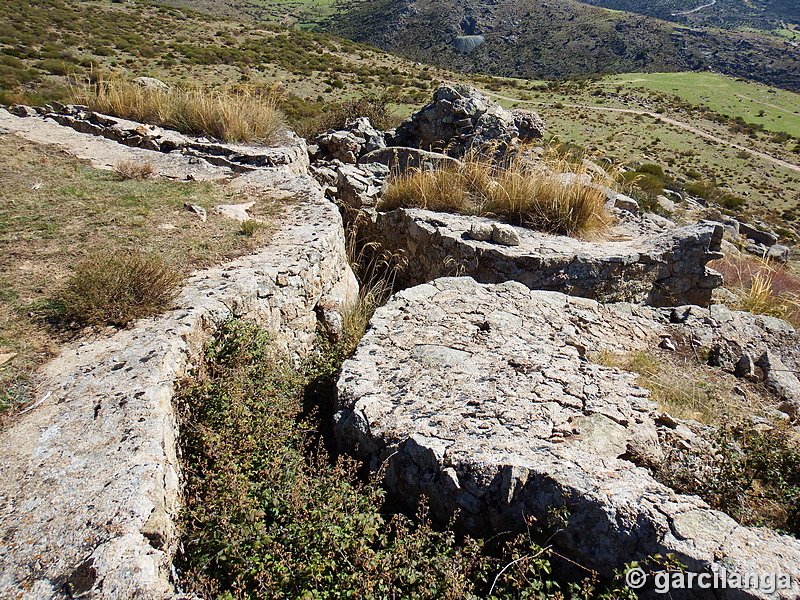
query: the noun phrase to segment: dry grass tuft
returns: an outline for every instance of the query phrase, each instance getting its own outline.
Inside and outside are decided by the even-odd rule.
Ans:
[[[124,326],[136,319],[156,314],[165,310],[176,296],[183,279],[182,275],[158,256],[126,252],[118,254],[96,254],[77,265],[65,288],[56,298],[59,316],[65,320],[87,325],[107,325]]]
[[[566,235],[579,235],[604,229],[609,221],[605,208],[606,196],[600,189],[587,184],[589,177],[585,171],[574,174],[575,167],[563,161],[554,161],[547,164],[530,164],[518,158],[513,158],[499,165],[484,157],[474,155],[467,158],[461,168],[446,168],[430,170],[413,170],[393,178],[382,198],[380,210],[391,210],[401,207],[416,207],[435,211],[487,216],[550,233]]]
[[[278,141],[285,128],[283,116],[277,108],[277,94],[256,95],[246,92],[235,93],[186,88],[174,88],[167,91],[144,87],[118,80],[101,80],[89,86],[77,88],[73,93],[73,101],[86,105],[93,110],[119,117],[175,129],[183,133],[210,136],[220,141],[236,143],[250,142],[271,143]]]
[[[119,161],[114,167],[115,176],[121,181],[132,180],[144,180],[154,175],[154,169],[152,165],[148,163],[144,163],[133,161]]]
[[[673,361],[667,361],[654,354],[646,352],[636,352],[628,354],[614,354],[603,352],[596,357],[596,361],[601,364],[633,372],[639,375],[637,383],[651,392],[651,399],[658,403],[661,409],[678,418],[693,419],[706,423],[711,423],[728,414],[732,407],[730,390],[726,389],[727,383],[709,375],[702,367],[673,357]]]
[[[743,257],[726,257],[720,260],[709,263],[709,267],[721,273],[726,287],[736,293],[739,300],[736,308],[758,314],[765,314],[785,319],[796,326],[800,326],[800,280],[785,269],[765,260]]]

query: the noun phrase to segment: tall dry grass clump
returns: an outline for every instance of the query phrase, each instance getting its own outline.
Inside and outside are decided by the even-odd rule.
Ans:
[[[739,300],[736,308],[758,314],[764,314],[786,319],[796,326],[800,326],[800,279],[790,273],[785,269],[766,260],[744,257],[726,257],[720,260],[709,263],[710,267],[722,274],[725,286],[737,294]]]
[[[605,228],[608,223],[608,216],[605,210],[606,194],[596,186],[590,184],[591,178],[584,170],[576,173],[574,166],[562,161],[530,163],[520,158],[513,158],[497,163],[481,155],[475,154],[466,158],[460,168],[451,167],[428,170],[415,169],[393,177],[381,201],[380,210],[391,210],[401,207],[416,207],[430,210],[491,217],[550,233],[566,235],[580,235]]]
[[[123,326],[136,319],[159,313],[166,309],[178,294],[183,275],[158,256],[154,255],[126,252],[111,254],[98,252],[77,265],[66,286],[56,297],[57,312],[61,319],[89,325],[110,325]]]
[[[188,88],[171,88],[167,91],[145,87],[119,80],[101,80],[89,86],[77,87],[73,93],[73,100],[95,111],[119,117],[174,129],[187,134],[209,136],[224,142],[241,143],[276,143],[286,128],[283,117],[277,106],[277,97],[276,93],[257,94],[246,92],[229,92]]]

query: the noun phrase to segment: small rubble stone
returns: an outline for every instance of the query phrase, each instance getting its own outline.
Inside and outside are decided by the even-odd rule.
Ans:
[[[791,249],[787,246],[782,244],[775,244],[770,247],[766,254],[767,258],[783,264],[789,263]]]
[[[638,215],[639,211],[639,203],[634,199],[622,194],[617,194],[613,199],[613,206],[621,210],[625,211],[634,215]]]
[[[184,203],[184,208],[189,211],[197,215],[202,222],[206,222],[207,218],[207,213],[206,209],[198,205],[189,203]]]
[[[18,105],[13,105],[8,108],[8,111],[12,114],[18,117],[33,117],[38,116],[38,112],[33,108],[29,106],[17,104]]]
[[[545,122],[538,114],[532,111],[518,108],[511,111],[514,121],[519,133],[519,139],[524,142],[528,142],[543,138],[545,133]]]
[[[493,229],[492,222],[477,221],[472,223],[469,234],[473,240],[482,241],[488,241],[492,239]]]
[[[518,233],[514,227],[508,224],[496,223],[492,223],[492,229],[491,240],[496,243],[505,246],[520,246],[520,238]]]

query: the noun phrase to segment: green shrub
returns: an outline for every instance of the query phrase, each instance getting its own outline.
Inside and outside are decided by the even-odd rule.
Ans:
[[[397,117],[391,112],[390,105],[398,99],[390,91],[375,95],[364,95],[357,99],[345,101],[335,105],[327,112],[309,119],[296,121],[297,132],[304,137],[310,138],[329,129],[342,130],[348,121],[358,117],[368,117],[372,125],[379,130],[387,129],[397,124]]]
[[[664,190],[664,183],[662,179],[652,174],[635,171],[627,171],[621,175],[622,181],[641,190],[651,196],[663,194]]]
[[[697,457],[688,464],[673,460],[667,462],[657,474],[658,478],[678,491],[698,495],[714,507],[731,515],[744,525],[771,527],[800,537],[800,453],[789,427],[780,426],[764,431],[755,430],[752,424],[741,423],[722,427],[714,441],[714,453]],[[712,477],[698,477],[698,464],[697,459],[707,472],[713,473]]]
[[[635,170],[640,173],[650,174],[658,178],[663,180],[665,176],[664,171],[662,167],[656,164],[648,163],[644,163]]]
[[[246,220],[241,222],[240,228],[240,232],[245,236],[250,237],[254,236],[257,232],[265,226],[265,224],[259,221],[253,220]]]
[[[123,326],[136,319],[156,314],[166,309],[177,294],[183,276],[158,256],[125,251],[120,253],[99,252],[77,265],[64,290],[56,296],[57,315],[62,319],[82,324]]]
[[[65,60],[51,58],[43,60],[37,63],[36,67],[44,71],[54,75],[66,75],[84,73],[85,71],[83,68],[73,63],[64,61]]]

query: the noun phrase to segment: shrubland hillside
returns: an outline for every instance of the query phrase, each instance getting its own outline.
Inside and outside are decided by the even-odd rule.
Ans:
[[[729,75],[742,76],[792,90],[800,90],[800,50],[789,40],[749,30],[726,31],[708,28],[689,28],[641,15],[610,10],[570,0],[555,3],[538,0],[514,0],[505,3],[469,2],[462,0],[365,0],[334,17],[329,29],[338,34],[425,62],[462,70],[496,75],[553,79],[569,76],[636,71],[677,71],[713,69]]]

